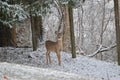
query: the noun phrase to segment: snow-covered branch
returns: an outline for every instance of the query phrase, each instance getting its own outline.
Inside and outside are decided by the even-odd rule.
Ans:
[[[110,47],[103,48],[103,46],[101,44],[99,47],[93,54],[87,55],[89,57],[93,57],[99,53],[106,51],[108,51],[116,47],[116,44],[112,45],[108,46]]]
[[[17,21],[17,19],[13,19],[12,21],[4,21],[0,19],[0,23],[1,21],[4,25],[8,25],[11,29],[12,27],[11,23],[13,23]]]
[[[2,22],[4,24],[10,25],[16,21],[19,21],[24,20],[28,17],[28,13],[25,11],[24,10],[21,6],[22,5],[15,5],[17,4],[13,5],[9,4],[6,2],[0,1],[0,8],[1,12],[0,10],[1,15],[0,18],[0,22]]]

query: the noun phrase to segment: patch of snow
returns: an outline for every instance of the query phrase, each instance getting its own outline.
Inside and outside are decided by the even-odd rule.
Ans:
[[[1,78],[0,79],[3,79],[3,76],[7,76],[5,77],[9,80],[89,80],[87,79],[92,80],[100,80],[102,79],[97,79],[85,76],[81,76],[76,74],[63,72],[61,71],[59,71],[48,69],[39,68],[27,66],[14,64],[4,63],[0,63],[0,65],[3,65],[1,66],[0,67],[0,73],[3,73],[1,74],[0,75]]]
[[[55,53],[52,53],[50,54],[52,63],[47,65],[46,62],[46,50],[43,46],[39,46],[41,47],[36,51],[32,51],[31,49],[17,48],[16,49],[12,48],[8,48],[5,50],[7,54],[6,55],[6,59],[5,61],[12,63],[22,64],[25,65],[37,67],[47,69],[59,71],[75,74],[77,75],[90,77],[94,78],[98,78],[104,80],[120,80],[120,66],[119,66],[116,64],[114,64],[98,60],[84,56],[80,55],[77,55],[77,58],[73,59],[72,57],[71,59],[71,55],[70,53],[62,52],[61,53],[61,63],[62,63],[60,67],[58,64],[57,58]],[[0,50],[2,50],[1,48]]]

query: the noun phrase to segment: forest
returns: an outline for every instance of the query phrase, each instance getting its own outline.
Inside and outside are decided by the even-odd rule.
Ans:
[[[105,80],[120,80],[120,19],[120,8],[120,0],[0,0],[0,79],[3,80],[44,80],[42,79],[49,80]]]

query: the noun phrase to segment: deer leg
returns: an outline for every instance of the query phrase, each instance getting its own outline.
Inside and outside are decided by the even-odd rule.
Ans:
[[[48,60],[49,52],[47,50],[46,55],[46,64],[48,64]]]
[[[49,62],[51,63],[50,51],[48,54],[49,58]]]
[[[61,65],[61,59],[60,52],[58,50],[57,52],[58,64]]]

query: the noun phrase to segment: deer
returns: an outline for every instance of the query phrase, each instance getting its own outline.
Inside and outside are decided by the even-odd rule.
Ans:
[[[55,42],[56,41],[47,40],[45,43],[46,51],[47,49],[46,56],[46,62],[47,66],[49,61],[51,64],[50,52],[55,52],[57,56],[59,66],[60,64],[61,66],[61,57],[60,52],[62,49],[62,37],[63,37],[62,33],[60,33],[56,31],[55,30],[55,34],[57,34],[57,41]]]

